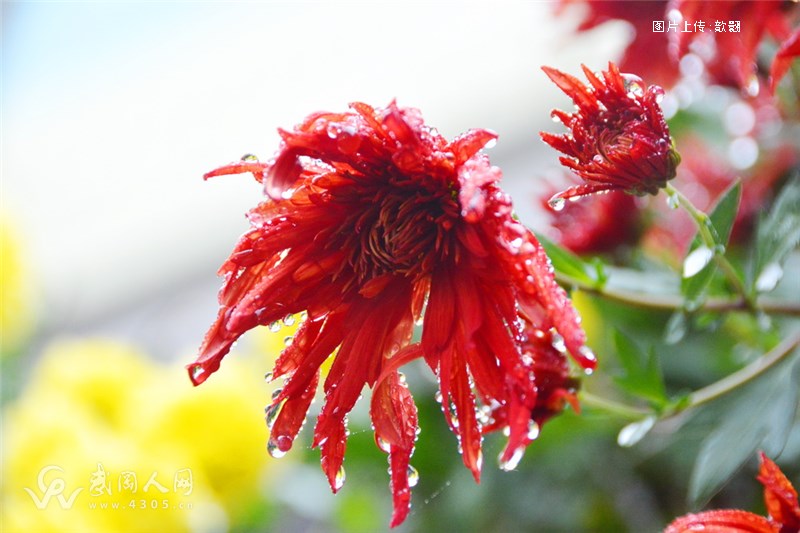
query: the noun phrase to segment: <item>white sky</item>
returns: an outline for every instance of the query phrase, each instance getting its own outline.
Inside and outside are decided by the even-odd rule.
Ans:
[[[50,320],[55,323],[77,314],[96,314],[187,280],[212,277],[246,225],[243,213],[260,200],[260,188],[246,175],[202,182],[202,173],[251,151],[266,159],[277,149],[276,127],[289,127],[316,110],[340,111],[357,99],[381,107],[396,97],[400,105],[415,107],[448,138],[472,127],[486,127],[501,133],[493,162],[525,149],[541,152],[538,130],[549,127],[549,108],[570,105],[539,69],[543,63],[577,73],[580,62],[601,69],[619,47],[620,37],[604,31],[575,40],[568,30],[575,22],[552,18],[550,2],[395,3],[249,2],[2,2],[2,211],[10,215],[21,235]],[[508,180],[536,177],[535,167],[515,177],[505,168]]]

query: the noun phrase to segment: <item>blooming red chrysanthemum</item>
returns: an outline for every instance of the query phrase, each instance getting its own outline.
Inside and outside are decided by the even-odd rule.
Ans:
[[[800,507],[796,490],[774,462],[761,452],[759,474],[757,478],[764,486],[764,497],[769,518],[741,510],[716,510],[682,516],[667,526],[663,533],[681,533],[700,530],[726,532],[775,533],[795,533],[800,531]]]
[[[543,132],[539,133],[545,142],[564,154],[560,159],[562,164],[576,173],[584,182],[554,196],[550,203],[556,210],[563,208],[565,200],[595,193],[618,190],[637,195],[654,194],[675,176],[680,157],[673,148],[668,127],[658,103],[664,92],[659,86],[646,86],[638,76],[621,73],[613,63],[609,63],[608,71],[602,72],[602,80],[583,65],[583,70],[591,85],[586,85],[574,77],[549,67],[543,67],[544,72],[576,103],[577,109],[573,114],[553,109],[552,116],[564,124],[571,132],[559,135]]]
[[[714,41],[709,51],[699,54],[705,60],[707,69],[716,83],[742,88],[746,94],[753,96],[759,91],[757,56],[759,47],[767,34],[771,35],[779,42],[785,41],[791,34],[792,18],[798,14],[797,2],[744,0],[719,2],[700,0],[671,0],[669,6],[670,16],[681,26],[687,23],[694,29],[693,22],[704,21],[707,26],[704,31],[683,31],[671,32],[669,36],[674,42],[674,49],[680,55],[686,54],[692,42]]]
[[[666,17],[667,0],[656,0],[632,2],[627,0],[603,1],[593,0],[560,0],[556,8],[559,13],[565,6],[571,4],[582,4],[585,9],[584,18],[576,30],[580,32],[590,30],[610,20],[621,20],[631,25],[632,37],[618,63],[619,68],[626,72],[635,72],[652,82],[666,88],[672,87],[680,77],[678,62],[674,54],[669,53],[669,33],[654,31],[653,25],[654,21],[664,21]]]
[[[416,407],[398,367],[422,356],[438,377],[445,418],[458,437],[465,465],[479,478],[482,432],[508,427],[509,442],[500,460],[508,465],[534,436],[531,428],[559,410],[575,391],[563,356],[567,351],[587,370],[595,366],[574,308],[554,279],[549,261],[534,235],[513,218],[510,199],[497,187],[501,174],[479,150],[496,135],[485,130],[471,130],[449,143],[435,130],[425,125],[418,111],[390,105],[381,110],[356,102],[349,113],[314,113],[292,131],[280,131],[283,143],[275,159],[265,164],[249,158],[213,171],[205,177],[251,171],[270,197],[249,213],[251,227],[220,271],[226,278],[218,318],[203,341],[198,359],[188,367],[192,381],[198,385],[214,372],[237,338],[252,327],[273,323],[290,314],[308,313],[289,346],[280,356],[271,375],[286,381],[268,409],[269,449],[278,456],[289,450],[302,425],[320,379],[320,365],[332,355],[334,359],[324,383],[325,400],[315,426],[313,446],[321,448],[322,466],[335,493],[342,486],[347,416],[366,385],[373,389],[370,412],[379,448],[389,454],[394,505],[393,526],[405,520],[410,505],[409,463],[418,431]],[[421,341],[411,343],[415,321],[422,325]]]

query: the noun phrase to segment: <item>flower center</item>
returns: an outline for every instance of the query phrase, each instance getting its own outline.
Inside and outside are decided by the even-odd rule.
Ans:
[[[384,186],[376,189],[362,191],[348,219],[348,223],[341,233],[345,240],[339,244],[349,251],[349,262],[362,282],[388,273],[417,278],[428,274],[435,263],[448,253],[450,246],[450,231],[458,217],[459,210],[456,201],[445,191],[431,191],[419,186],[408,187]]]

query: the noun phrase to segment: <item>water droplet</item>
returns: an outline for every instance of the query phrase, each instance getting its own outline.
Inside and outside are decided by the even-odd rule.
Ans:
[[[757,76],[754,73],[748,80],[744,88],[745,93],[750,97],[754,97],[758,95],[760,91],[760,84]]]
[[[563,210],[566,203],[563,197],[554,196],[548,202],[549,207],[557,212]]]
[[[390,453],[391,446],[389,442],[386,441],[380,437],[376,437],[376,443],[380,450],[384,452],[385,453]]]
[[[780,264],[776,262],[767,264],[758,277],[755,283],[755,287],[758,292],[769,292],[775,288],[782,277],[783,277],[784,271]]]
[[[251,153],[246,153],[241,157],[241,161],[246,162],[258,162],[259,160],[257,156]]]
[[[286,336],[283,340],[284,345],[287,347],[288,347],[292,344],[293,338],[292,336]]]
[[[534,420],[530,420],[528,423],[527,439],[532,441],[538,438],[540,432],[540,428],[538,424]]]
[[[551,344],[554,349],[562,353],[566,352],[566,347],[564,339],[555,329],[552,329],[550,333],[551,333]]]
[[[400,384],[406,384],[407,382],[405,374],[401,372],[398,372],[398,380]]]
[[[646,88],[644,81],[639,77],[632,74],[622,73],[621,76],[623,79],[624,87],[629,97],[639,97],[643,96]]]
[[[203,374],[205,372],[203,367],[199,364],[194,366],[191,369],[191,374],[192,380],[197,381]]]
[[[597,164],[602,164],[604,161],[604,159],[600,154],[593,156],[593,162]]]
[[[436,402],[441,403],[443,402],[443,396],[440,390],[437,390],[435,394],[435,398]]]
[[[276,333],[281,330],[281,326],[279,322],[276,321],[271,323],[270,322],[269,329],[271,332]]]
[[[582,346],[579,350],[579,354],[581,358],[589,362],[596,362],[597,358],[592,349],[587,346]],[[592,373],[592,369],[586,369],[587,376]]]
[[[649,416],[641,420],[629,424],[622,428],[618,435],[617,440],[619,446],[626,447],[630,447],[636,444],[650,431],[655,424],[656,420],[654,416]]]
[[[409,487],[413,487],[417,485],[419,481],[419,474],[417,470],[413,466],[409,465],[407,471],[408,479],[408,483]]]
[[[278,459],[284,456],[286,452],[281,450],[279,446],[277,441],[271,437],[268,441],[267,446],[268,452],[272,458]]]
[[[264,376],[264,380],[268,383],[271,383],[274,379],[274,377],[273,372],[267,371]]]
[[[680,206],[680,202],[679,198],[677,194],[667,194],[666,200],[668,207],[672,209],[676,209]]]
[[[267,427],[271,430],[280,411],[281,404],[270,404],[265,409],[265,419]]]
[[[704,267],[710,263],[714,256],[714,251],[708,247],[700,246],[687,255],[683,264],[683,277],[688,278],[692,277],[699,273]]]
[[[342,488],[345,482],[346,478],[346,473],[343,465],[339,467],[339,468],[335,475],[334,482],[334,490],[337,491]]]
[[[500,469],[507,471],[511,471],[515,469],[518,465],[524,454],[524,447],[517,447],[513,452],[510,457],[506,460],[502,459],[505,454],[505,449],[500,455],[498,459]]]
[[[495,147],[497,143],[497,139],[496,138],[492,138],[494,139],[491,139],[487,142],[486,143],[483,148],[486,149],[490,149]]]
[[[290,314],[289,314],[284,317],[283,322],[285,326],[290,326],[294,325],[295,321],[295,319],[294,315]]]

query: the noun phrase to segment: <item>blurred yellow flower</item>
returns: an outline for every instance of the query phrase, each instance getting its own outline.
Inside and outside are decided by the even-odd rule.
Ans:
[[[207,531],[224,529],[249,507],[263,500],[262,484],[265,469],[274,467],[264,447],[268,437],[258,399],[268,402],[268,392],[252,359],[244,356],[227,361],[227,371],[200,389],[193,389],[182,368],[159,363],[123,344],[100,340],[58,341],[46,350],[21,396],[4,410],[3,441],[2,532],[89,531]]]
[[[30,276],[27,272],[21,256],[19,244],[11,226],[6,217],[0,214],[0,356],[4,356],[16,350],[30,332],[33,323],[32,306],[30,302]]]

